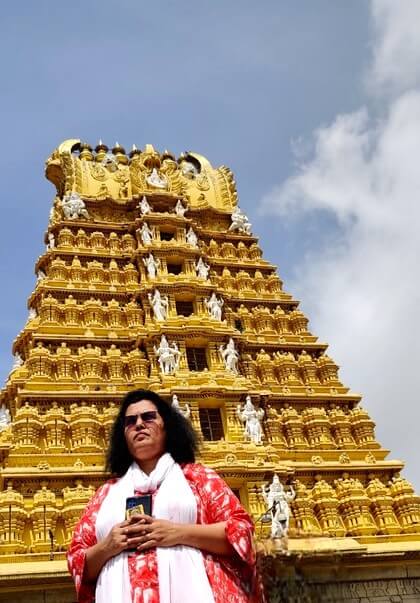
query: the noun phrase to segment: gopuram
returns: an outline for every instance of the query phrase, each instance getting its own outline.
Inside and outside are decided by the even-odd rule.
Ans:
[[[251,224],[239,207],[234,178],[228,167],[214,168],[203,156],[190,152],[176,158],[169,152],[158,153],[150,144],[127,153],[118,143],[111,149],[101,142],[94,148],[77,140],[66,140],[46,161],[46,177],[57,187],[45,235],[45,251],[35,263],[36,284],[28,300],[28,319],[13,344],[14,363],[0,398],[0,602],[67,603],[76,600],[64,553],[78,518],[95,489],[104,481],[103,456],[119,401],[130,388],[152,388],[187,415],[203,439],[201,461],[219,471],[256,520],[258,560],[272,601],[347,602],[420,601],[420,500],[410,483],[401,475],[402,462],[388,459],[388,452],[375,439],[374,422],[360,404],[360,397],[341,383],[336,363],[326,353],[327,346],[308,330],[308,320],[291,294],[285,292],[275,266],[264,259]]]

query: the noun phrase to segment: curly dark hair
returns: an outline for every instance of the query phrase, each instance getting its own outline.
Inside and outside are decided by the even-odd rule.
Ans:
[[[177,463],[186,463],[195,462],[195,458],[198,448],[198,440],[197,435],[189,420],[163,400],[158,394],[152,391],[139,389],[128,392],[123,399],[112,429],[111,437],[106,456],[105,470],[115,477],[122,477],[133,461],[127,446],[124,430],[124,418],[127,408],[132,404],[142,400],[147,400],[154,404],[159,414],[163,419],[166,435],[165,443],[166,449]]]

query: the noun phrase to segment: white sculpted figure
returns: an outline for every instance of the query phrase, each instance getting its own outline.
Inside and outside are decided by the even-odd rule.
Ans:
[[[222,308],[224,304],[224,300],[222,298],[218,299],[214,291],[210,298],[205,298],[204,302],[208,310],[211,317],[219,321],[223,320],[222,319]]]
[[[29,321],[33,320],[37,318],[37,312],[35,308],[31,307],[29,309],[28,317],[28,321]]]
[[[290,518],[290,508],[289,503],[295,499],[296,494],[292,486],[290,486],[290,491],[286,492],[277,475],[275,473],[272,483],[268,486],[262,486],[262,493],[264,500],[267,505],[267,513],[270,513],[272,522],[271,529],[271,538],[281,538],[287,536]]]
[[[238,369],[237,367],[239,359],[239,354],[235,348],[234,340],[230,338],[224,349],[223,345],[220,345],[219,352],[224,362],[226,369],[238,375]]]
[[[37,273],[37,282],[39,282],[46,278],[46,274],[43,270],[39,269]]]
[[[179,412],[186,418],[190,418],[191,412],[190,406],[186,403],[184,408],[182,409],[180,406],[178,398],[176,394],[173,394],[172,399],[172,407]]]
[[[140,211],[141,215],[143,216],[151,212],[153,210],[152,209],[145,196],[143,196],[137,207]]]
[[[187,243],[193,246],[193,247],[197,247],[198,241],[198,240],[197,236],[192,228],[193,227],[190,227],[186,234],[186,239]]]
[[[251,400],[251,396],[247,395],[243,410],[239,404],[237,410],[237,415],[241,422],[245,423],[244,435],[246,439],[248,439],[255,444],[261,444],[263,435],[261,424],[261,421],[264,415],[264,411],[262,408],[256,409]]]
[[[152,243],[153,237],[153,231],[151,230],[146,222],[144,222],[141,228],[137,230],[140,234],[143,245],[149,245]]]
[[[168,296],[161,296],[161,295],[158,289],[155,289],[154,294],[148,293],[149,301],[153,310],[154,315],[155,319],[159,321],[163,321],[167,318],[169,303]]]
[[[167,187],[167,181],[165,177],[159,175],[156,168],[153,168],[153,169],[150,175],[146,177],[146,180],[148,184],[155,188],[166,189]]]
[[[21,357],[20,353],[16,352],[14,355],[14,360],[12,368],[12,370],[14,370],[22,366],[24,363],[22,356]]]
[[[184,215],[187,210],[187,208],[182,204],[181,200],[178,199],[178,200],[175,206],[175,211],[176,215],[181,216],[179,217],[184,217]]]
[[[181,354],[176,343],[175,342],[170,346],[164,334],[162,336],[158,347],[154,346],[154,350],[158,360],[161,372],[166,375],[173,374],[179,367],[179,362]]]
[[[200,257],[197,263],[196,261],[194,265],[198,277],[207,280],[209,271],[210,270],[210,266],[204,262],[204,260]]]
[[[148,273],[148,277],[151,278],[156,278],[158,269],[160,268],[160,262],[159,258],[155,259],[151,252],[146,258],[143,258],[143,262],[146,267]]]
[[[81,217],[88,219],[89,215],[84,202],[76,192],[71,192],[70,194],[66,195],[63,199],[61,204],[63,209],[64,216],[66,219],[75,220]]]
[[[238,206],[236,206],[231,215],[231,219],[232,221],[230,226],[228,230],[233,231],[237,230],[238,232],[242,232],[246,234],[251,234],[251,228],[252,226],[248,219],[248,217],[242,212]]]
[[[0,407],[0,431],[2,431],[7,428],[10,424],[11,423],[10,412],[8,408],[6,408],[4,404]]]
[[[48,242],[47,249],[53,249],[55,246],[55,237],[53,233],[51,232],[49,232],[48,235]]]

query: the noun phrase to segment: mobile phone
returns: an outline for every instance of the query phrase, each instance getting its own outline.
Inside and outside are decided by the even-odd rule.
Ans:
[[[133,515],[138,514],[143,514],[151,516],[152,512],[152,498],[151,494],[144,494],[146,495],[141,495],[129,497],[126,500],[126,520],[130,519]]]

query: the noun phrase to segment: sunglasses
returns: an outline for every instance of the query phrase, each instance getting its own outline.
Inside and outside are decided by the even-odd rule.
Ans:
[[[156,420],[158,416],[158,412],[153,410],[149,411],[145,411],[141,413],[130,415],[126,415],[124,418],[124,428],[128,428],[136,426],[138,418],[140,417],[143,423],[150,423]]]

